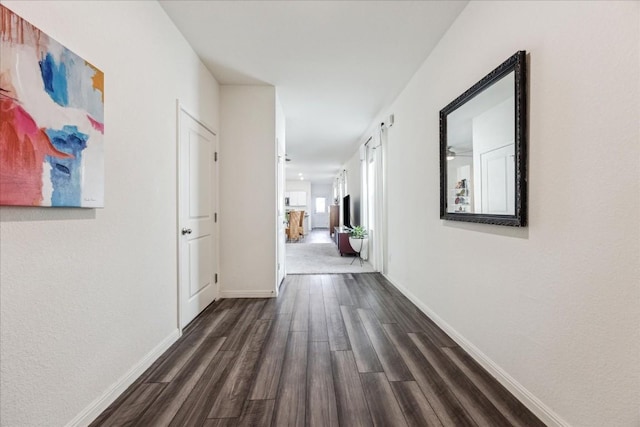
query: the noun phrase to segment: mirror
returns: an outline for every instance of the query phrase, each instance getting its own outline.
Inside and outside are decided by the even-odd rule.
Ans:
[[[514,226],[525,226],[527,213],[527,191],[526,150],[527,146],[526,51],[519,51],[440,111],[440,219]]]

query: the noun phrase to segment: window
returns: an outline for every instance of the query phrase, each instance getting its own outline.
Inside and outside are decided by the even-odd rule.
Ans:
[[[315,200],[315,213],[326,213],[326,199],[323,197],[317,197]]]

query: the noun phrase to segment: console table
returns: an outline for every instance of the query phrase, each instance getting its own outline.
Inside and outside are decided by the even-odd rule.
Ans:
[[[345,254],[351,254],[356,255],[357,253],[351,246],[349,242],[349,238],[350,230],[344,227],[334,227],[334,235],[333,233],[334,240],[338,248],[340,255],[342,256]]]

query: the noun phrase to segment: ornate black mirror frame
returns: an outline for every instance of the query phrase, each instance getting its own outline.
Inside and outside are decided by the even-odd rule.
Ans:
[[[440,219],[520,227],[527,226],[527,88],[526,51],[519,51],[512,56],[440,111]],[[514,118],[515,122],[514,151],[515,170],[514,197],[515,206],[513,215],[508,215],[480,213],[448,212],[447,206],[448,198],[448,184],[447,159],[449,148],[447,128],[447,116],[458,109],[485,90],[496,83],[511,72],[514,72],[514,103],[515,111]]]

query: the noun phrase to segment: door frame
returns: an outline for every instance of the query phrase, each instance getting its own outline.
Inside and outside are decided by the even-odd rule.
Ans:
[[[286,207],[284,201],[286,182],[285,145],[284,141],[281,142],[279,137],[276,137],[276,229],[276,278],[275,295],[278,296],[280,288],[287,275],[286,264],[286,239],[284,236],[285,228],[284,224],[285,220]]]
[[[388,134],[389,126],[381,125],[377,134],[373,134],[361,147],[361,194],[363,218],[366,218],[366,227],[370,230],[373,225],[373,231],[368,250],[368,259],[375,271],[386,274],[388,269],[388,261],[387,257],[388,249],[388,225],[386,165],[386,147],[388,140]],[[370,174],[370,165],[373,165],[373,181]],[[373,201],[369,196],[369,191],[373,192]],[[372,152],[375,157],[372,162]],[[371,220],[373,210],[373,222]]]
[[[213,130],[213,127],[206,124],[195,115],[177,99],[176,102],[176,141],[175,145],[176,151],[176,219],[176,275],[177,313],[176,322],[181,337],[182,333],[182,318],[183,312],[182,307],[181,284],[181,269],[180,265],[181,255],[181,240],[179,235],[183,218],[181,218],[180,193],[180,175],[181,169],[180,138],[182,122],[181,119],[181,112],[183,112],[200,125],[210,132],[216,137],[213,149],[217,160],[219,144],[217,132]],[[218,161],[214,160],[213,165],[212,175],[214,182],[211,188],[214,194],[211,200],[213,204],[213,211],[217,215],[219,208],[219,172]],[[215,263],[219,270],[220,261],[219,244],[220,239],[219,232],[219,222],[215,219],[212,229],[215,235],[213,239]],[[213,281],[216,288],[216,295],[213,301],[219,300],[220,286],[219,281]]]

